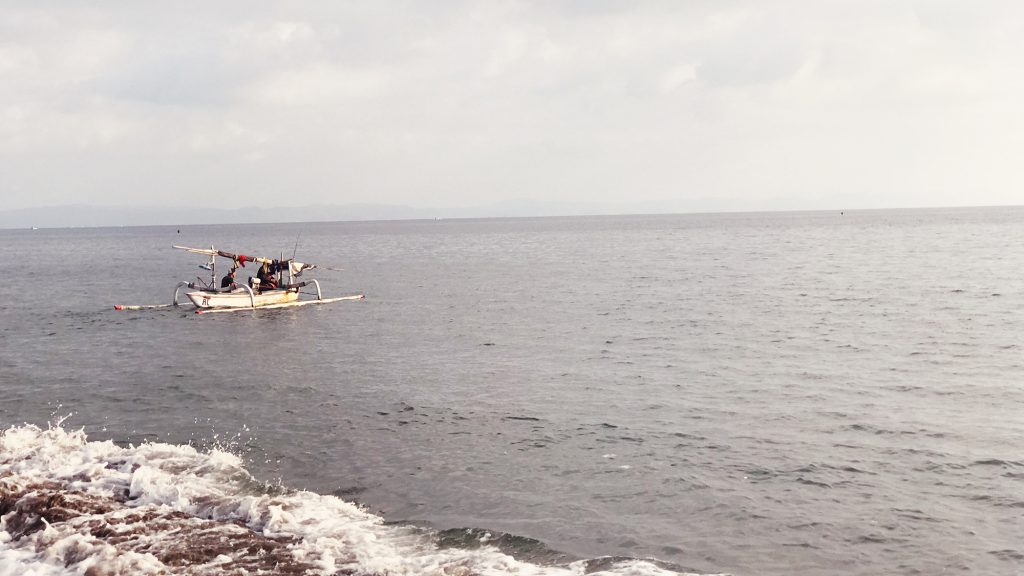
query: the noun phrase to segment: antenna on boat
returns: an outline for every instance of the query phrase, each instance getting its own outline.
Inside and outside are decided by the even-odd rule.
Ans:
[[[292,260],[294,260],[296,256],[298,244],[299,244],[299,240],[301,237],[301,230],[297,235],[297,237],[293,250]]]

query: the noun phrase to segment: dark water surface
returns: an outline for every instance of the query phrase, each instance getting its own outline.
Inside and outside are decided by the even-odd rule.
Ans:
[[[444,529],[474,527],[540,540],[546,555],[654,557],[695,571],[743,574],[1022,574],[1024,566],[1024,208],[257,225],[0,231],[11,281],[0,286],[0,425],[39,424],[73,412],[65,428],[83,427],[90,441],[232,447],[256,478],[360,503],[389,521]],[[194,277],[203,258],[169,248],[181,244],[263,255],[290,254],[299,236],[298,258],[345,270],[316,270],[327,297],[365,292],[366,300],[300,308],[198,316],[188,308],[116,313],[112,305],[169,303],[176,282]]]

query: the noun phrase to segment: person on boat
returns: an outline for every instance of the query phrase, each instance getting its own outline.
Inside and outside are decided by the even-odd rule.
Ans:
[[[263,263],[258,272],[257,277],[259,280],[259,287],[260,291],[273,289],[277,288],[277,281],[271,269],[271,265],[267,263]]]
[[[235,268],[232,268],[223,278],[221,282],[221,289],[233,289],[236,287],[235,276]]]

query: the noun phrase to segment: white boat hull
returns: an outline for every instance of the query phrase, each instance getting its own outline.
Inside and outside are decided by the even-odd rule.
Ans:
[[[230,292],[216,292],[204,291],[186,292],[186,297],[198,308],[249,308],[288,303],[298,300],[299,294],[298,289],[284,290],[271,290],[256,294],[251,297],[249,292],[243,288]]]
[[[366,297],[361,294],[348,296],[337,297],[314,300],[298,300],[289,303],[273,304],[262,306],[263,309],[272,309],[288,307],[295,307],[309,305],[317,305],[350,300],[360,300]],[[194,311],[198,314],[244,311],[244,308],[198,308]],[[123,307],[120,309],[129,309]]]

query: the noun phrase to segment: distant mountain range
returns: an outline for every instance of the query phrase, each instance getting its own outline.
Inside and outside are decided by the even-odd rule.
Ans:
[[[632,204],[613,204],[544,202],[517,200],[483,206],[452,209],[426,208],[380,204],[315,205],[276,208],[246,207],[236,209],[118,206],[70,205],[0,211],[0,228],[107,227],[125,226],[292,222],[424,219],[445,218],[506,217],[656,213],[679,211],[660,203]]]

